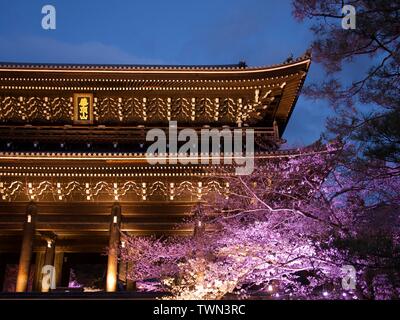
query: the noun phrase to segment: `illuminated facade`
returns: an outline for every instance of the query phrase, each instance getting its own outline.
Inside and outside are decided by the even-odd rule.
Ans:
[[[162,165],[150,165],[145,156],[148,145],[145,138],[151,128],[167,128],[169,121],[177,121],[179,128],[195,128],[198,132],[202,128],[254,128],[256,147],[255,158],[285,153],[277,150],[309,67],[310,58],[305,56],[280,65],[252,68],[244,64],[221,66],[165,66],[0,64],[0,283],[5,291],[42,291],[42,266],[55,265],[57,288],[75,286],[70,272],[75,272],[78,265],[94,264],[99,265],[100,286],[111,292],[117,290],[118,282],[128,290],[133,285],[123,279],[124,267],[118,264],[118,247],[120,243],[120,231],[136,235],[193,234],[193,226],[182,224],[176,229],[176,225],[191,213],[193,207],[206,195],[213,193],[229,196],[229,184],[209,173],[209,165],[170,163]],[[179,155],[169,154],[170,159]]]

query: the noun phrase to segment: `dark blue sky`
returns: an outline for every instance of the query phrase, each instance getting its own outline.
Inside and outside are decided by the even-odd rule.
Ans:
[[[244,60],[251,66],[267,65],[283,62],[292,52],[295,57],[302,55],[310,45],[312,36],[308,25],[294,20],[290,0],[177,0],[161,1],[149,0],[145,1],[123,0],[60,0],[56,1],[16,0],[0,0],[0,60],[22,62],[100,63],[149,64],[230,64]],[[317,139],[324,127],[325,118],[331,112],[323,102],[314,102],[301,96],[285,133],[285,137],[290,145],[299,145],[308,144]],[[54,5],[57,11],[57,30],[44,30],[41,26],[42,15],[41,10],[44,4]],[[315,81],[322,78],[321,68],[317,64],[312,64],[307,82]]]

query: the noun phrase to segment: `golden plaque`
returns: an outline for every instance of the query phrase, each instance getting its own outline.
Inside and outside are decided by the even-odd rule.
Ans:
[[[78,93],[74,94],[74,122],[80,124],[92,124],[93,122],[93,94],[87,93]]]

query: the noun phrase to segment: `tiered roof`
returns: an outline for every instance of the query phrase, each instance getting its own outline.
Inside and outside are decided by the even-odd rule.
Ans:
[[[285,128],[302,86],[310,64],[310,56],[305,56],[279,65],[256,67],[249,67],[242,63],[235,65],[205,66],[153,66],[131,65],[89,65],[0,63],[0,123],[5,124],[35,123],[44,125],[67,124],[73,123],[72,94],[78,92],[89,92],[95,95],[95,125],[136,125],[159,126],[175,119],[184,126],[193,126],[207,124],[213,126],[246,124],[257,127],[269,127],[276,120],[281,136]]]

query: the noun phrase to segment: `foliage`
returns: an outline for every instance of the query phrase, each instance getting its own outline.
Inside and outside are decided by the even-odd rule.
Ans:
[[[300,20],[312,19],[314,38],[312,48],[314,61],[323,65],[327,73],[325,82],[312,84],[305,88],[305,94],[316,99],[328,99],[336,114],[328,121],[328,139],[339,142],[323,144],[317,143],[310,147],[283,153],[270,154],[256,160],[256,170],[249,176],[220,176],[229,181],[231,193],[227,200],[224,196],[207,199],[194,213],[194,237],[171,239],[138,238],[127,236],[128,244],[121,252],[121,259],[135,263],[130,276],[134,280],[158,278],[175,299],[220,299],[233,294],[242,297],[266,295],[270,298],[300,299],[331,298],[354,299],[392,299],[400,297],[400,197],[398,191],[400,187],[400,133],[398,124],[400,119],[400,53],[400,6],[397,2],[385,0],[355,0],[348,3],[356,8],[356,30],[344,30],[341,26],[343,0],[293,0],[294,16]],[[356,288],[352,290],[343,289],[342,282],[344,275],[342,269],[347,264],[356,269]],[[357,80],[348,82],[350,65],[368,61],[370,67],[365,73],[361,71]],[[216,171],[213,176],[225,173]]]
[[[294,16],[301,21],[309,19],[313,22],[312,31],[315,37],[312,45],[313,61],[322,64],[327,72],[327,76],[322,83],[313,83],[305,88],[305,94],[316,99],[327,99],[336,111],[334,116],[329,119],[328,128],[331,135],[338,136],[352,140],[360,145],[360,153],[370,159],[377,159],[399,163],[400,143],[400,133],[398,123],[400,116],[400,6],[398,2],[387,0],[358,0],[347,2],[336,0],[293,0]],[[343,17],[341,10],[344,4],[351,4],[356,10],[356,29],[342,30],[341,21]],[[365,71],[363,66],[370,66]]]
[[[377,186],[390,183],[394,192],[400,182],[398,176],[385,176],[392,168],[382,169],[381,175],[373,179],[361,174],[348,171],[341,161],[346,159],[346,150],[339,144],[332,144],[325,147],[317,144],[307,149],[293,151],[288,155],[281,155],[258,160],[255,172],[249,176],[229,176],[229,181],[231,192],[228,199],[222,196],[200,206],[191,222],[195,229],[195,237],[164,239],[127,237],[127,245],[121,251],[121,258],[134,264],[130,277],[133,281],[149,278],[159,278],[175,299],[220,299],[230,294],[246,297],[253,293],[283,298],[323,298],[325,294],[332,298],[342,297],[345,292],[341,287],[342,265],[355,265],[359,280],[357,289],[346,297],[371,298],[374,293],[373,282],[380,277],[388,283],[387,275],[397,279],[399,253],[398,238],[399,225],[391,225],[391,232],[381,223],[385,238],[379,238],[378,234],[375,248],[363,247],[362,240],[374,218],[372,209],[382,205],[382,199],[392,206],[399,203],[398,194],[388,192],[385,199],[374,194]],[[367,274],[385,268],[392,270],[367,278]],[[391,293],[396,296],[394,280]],[[214,176],[224,172],[213,172]],[[380,251],[380,247],[386,247],[385,251]]]

